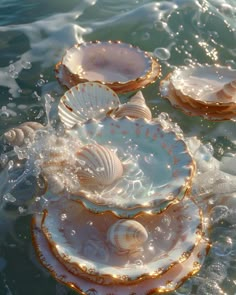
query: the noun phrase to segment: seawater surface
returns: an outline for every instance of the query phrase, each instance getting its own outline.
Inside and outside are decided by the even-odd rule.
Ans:
[[[33,1],[25,0],[0,0],[0,134],[24,121],[36,121],[47,124],[55,119],[56,104],[65,90],[57,82],[54,75],[54,66],[61,58],[66,49],[79,42],[94,40],[120,40],[137,46],[151,53],[159,59],[162,67],[162,78],[178,66],[200,63],[219,64],[236,69],[236,0],[178,0],[172,1],[128,0],[69,0],[65,1],[57,0],[48,1],[44,0]],[[29,295],[33,294],[58,295],[76,294],[73,291],[57,282],[39,264],[31,244],[30,223],[32,210],[32,189],[35,179],[29,175],[25,181],[16,185],[4,182],[7,178],[4,168],[7,164],[10,172],[12,163],[8,162],[7,156],[11,151],[5,151],[1,149],[0,222],[0,295]],[[213,245],[201,271],[172,294],[179,295],[201,295],[236,294],[236,271],[235,267],[236,243],[235,229],[236,223],[236,204],[234,200],[232,207],[222,206],[215,206],[212,210],[210,217],[213,226],[210,235]],[[159,80],[142,91],[155,117],[163,112],[168,114],[170,118],[180,126],[186,136],[197,136],[209,149],[214,157],[220,161],[225,154],[236,155],[236,134],[234,122],[210,122],[199,117],[188,117],[179,110],[173,109],[168,102],[159,95]],[[11,173],[12,178],[17,179],[23,172],[20,166]],[[126,101],[127,95],[122,95],[120,99]],[[235,176],[236,165],[232,169]],[[9,194],[9,184],[13,189]],[[54,103],[50,110],[49,103]]]

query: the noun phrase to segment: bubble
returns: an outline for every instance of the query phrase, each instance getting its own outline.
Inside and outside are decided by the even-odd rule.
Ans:
[[[150,39],[150,33],[146,32],[142,34],[141,39],[141,40],[145,41]]]
[[[8,202],[14,203],[16,200],[16,199],[12,194],[8,193],[7,194],[3,196],[4,200]]]
[[[163,214],[161,219],[161,223],[166,226],[169,226],[171,223],[171,216],[166,214]]]
[[[218,241],[214,242],[212,246],[212,250],[214,254],[221,257],[225,257],[230,255],[232,251],[232,239],[229,237],[220,237],[220,239]]]
[[[153,53],[155,57],[156,57],[161,60],[167,60],[169,59],[171,55],[169,50],[166,48],[165,48],[159,47],[161,48],[156,48]]]
[[[213,207],[210,212],[210,220],[212,224],[213,222],[213,224],[218,222],[223,219],[227,217],[229,213],[229,210],[227,206],[220,205],[216,205],[218,206]]]
[[[36,84],[36,86],[41,87],[47,82],[43,79],[39,79]]]
[[[73,236],[77,233],[76,232],[75,230],[71,230],[71,236]]]
[[[217,283],[218,282],[216,282],[212,280],[207,280],[209,281],[205,281],[198,287],[197,292],[196,294],[199,295],[222,295],[223,293],[223,292]]]
[[[23,61],[21,62],[23,69],[31,69],[32,67],[32,65],[30,61]]]
[[[61,221],[65,221],[67,218],[67,214],[63,213],[62,213],[60,217]]]
[[[27,210],[24,208],[20,206],[18,208],[19,213],[22,214],[26,212]]]
[[[137,267],[143,267],[144,263],[141,259],[136,259],[138,260],[134,260],[136,261],[134,262]]]
[[[207,271],[207,274],[209,278],[219,283],[221,283],[227,276],[227,270],[225,265],[219,262],[214,262],[216,263],[212,263],[209,267],[208,265]]]
[[[18,78],[19,74],[16,70],[15,66],[12,64],[10,64],[8,68],[8,72],[11,78],[16,79]]]

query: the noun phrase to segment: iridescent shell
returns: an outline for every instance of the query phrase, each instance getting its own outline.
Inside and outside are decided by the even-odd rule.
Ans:
[[[115,147],[116,153],[124,166],[124,172],[122,176],[115,184],[108,188],[97,191],[86,189],[81,193],[71,196],[71,198],[82,201],[87,208],[96,212],[111,211],[123,218],[132,217],[142,212],[162,212],[172,203],[182,199],[191,183],[192,176],[194,175],[195,167],[192,157],[189,153],[186,145],[171,128],[165,129],[160,122],[150,121],[141,118],[137,119],[130,119],[127,117],[117,119],[113,117],[107,117],[99,121],[90,120],[81,125],[77,125],[67,131],[68,137],[71,137],[71,141],[78,139],[85,145],[90,144],[95,142],[100,145]],[[136,186],[134,183],[141,184]]]
[[[158,67],[158,75],[153,75],[153,70],[154,60],[147,52],[143,51],[138,48],[131,45],[123,43],[119,41],[110,41],[104,42],[94,41],[75,45],[67,51],[63,57],[61,62],[56,65],[56,76],[60,83],[70,88],[82,82],[95,81],[105,84],[118,93],[122,93],[138,89],[150,83],[150,76],[152,81],[155,80],[160,73],[160,67]]]
[[[115,92],[110,89],[106,86],[98,83],[87,82],[89,83],[83,83],[73,87],[64,94],[60,100],[58,107],[58,114],[61,120],[67,128],[70,128],[77,123],[81,123],[89,119],[99,119],[105,116],[108,111],[117,107],[120,103],[119,99]]]
[[[34,215],[32,227],[34,245],[42,263],[56,278],[68,285],[73,284],[73,288],[81,293],[86,291],[90,288],[95,288],[99,295],[108,294],[130,295],[131,291],[139,295],[174,290],[189,277],[199,271],[209,248],[208,242],[205,235],[202,239],[201,224],[201,216],[198,208],[191,200],[185,199],[182,204],[176,204],[168,208],[168,213],[152,215],[145,214],[137,218],[137,221],[144,225],[150,235],[143,246],[144,250],[141,254],[143,265],[136,264],[136,260],[133,261],[129,253],[117,253],[109,244],[107,248],[106,232],[118,219],[112,214],[95,214],[87,210],[81,205],[65,198],[61,198],[56,201],[49,202],[44,214],[39,213]],[[87,246],[91,249],[86,249],[86,254],[83,249]],[[100,244],[100,251],[96,246]],[[92,240],[94,241],[95,248],[94,250]],[[169,281],[173,282],[170,286]]]
[[[150,120],[152,119],[152,115],[151,111],[147,105],[146,104],[145,100],[141,91],[138,91],[130,100],[129,102],[121,105],[116,109],[111,114],[118,118],[127,116],[131,118],[144,118],[148,120]]]
[[[90,144],[81,147],[75,154],[76,158],[77,170],[76,169],[77,175],[82,186],[89,186],[100,185],[105,186],[111,184],[121,177],[123,173],[123,167],[122,163],[118,157],[115,152],[105,146],[97,144]]]
[[[14,146],[21,146],[26,143],[28,142],[32,142],[35,136],[36,129],[37,130],[44,128],[45,127],[41,124],[37,122],[24,122],[18,126],[9,130],[10,131],[5,132],[3,136],[8,143]]]
[[[107,234],[107,238],[115,248],[119,251],[130,251],[134,250],[138,248],[144,244],[148,238],[148,234],[147,231],[144,226],[140,223],[134,220],[120,219],[122,220],[119,220],[109,228],[109,230]]]
[[[226,67],[222,67],[217,65],[194,65],[196,66],[178,68],[166,77],[161,83],[161,94],[169,100],[172,105],[180,109],[185,113],[192,116],[201,116],[207,119],[216,121],[231,120],[236,120],[236,103],[235,86],[234,79],[235,81],[236,70],[230,69]]]

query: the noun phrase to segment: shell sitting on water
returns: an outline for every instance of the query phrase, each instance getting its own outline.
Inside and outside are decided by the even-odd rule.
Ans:
[[[225,84],[222,89],[217,92],[216,94],[219,99],[229,100],[233,98],[234,97],[236,97],[236,80],[234,80],[230,82]]]
[[[35,136],[35,134],[36,130],[44,128],[45,127],[41,124],[37,122],[26,122],[21,124],[17,127],[13,128],[8,131],[4,133],[4,137],[8,143],[14,146],[21,146],[27,142],[27,140],[30,142],[32,142]]]
[[[147,231],[142,224],[134,220],[122,219],[112,225],[109,229],[107,233],[107,238],[110,243],[114,246],[115,246],[118,251],[131,251],[136,249],[140,247],[148,239],[148,235]]]
[[[144,118],[148,120],[152,120],[152,115],[151,111],[147,105],[146,104],[145,100],[141,91],[139,91],[132,97],[131,97],[130,101],[125,104],[120,105],[117,109],[115,109],[112,113],[115,117],[119,118],[127,116],[131,118]]]
[[[87,186],[96,185],[109,185],[120,178],[123,173],[123,167],[122,163],[115,153],[107,147],[97,144],[89,144],[84,146],[76,152],[76,160],[77,168],[76,172],[79,179],[81,185]]]

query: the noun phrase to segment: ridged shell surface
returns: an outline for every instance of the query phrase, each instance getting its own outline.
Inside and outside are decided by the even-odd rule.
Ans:
[[[66,127],[67,128],[71,128],[77,123],[81,123],[90,119],[99,119],[106,116],[105,115],[108,111],[118,106],[120,102],[118,97],[116,93],[112,90],[106,86],[99,83],[86,82],[88,83],[82,83],[72,88],[65,93],[60,100],[58,107],[58,113],[61,120]]]
[[[43,125],[37,122],[25,122],[14,128],[13,128],[8,131],[4,133],[4,137],[8,143],[14,146],[21,146],[26,143],[28,142],[26,141],[32,142],[34,138],[36,130],[41,129],[44,127]]]
[[[151,111],[147,105],[146,104],[145,100],[141,91],[139,91],[132,97],[128,103],[120,105],[114,112],[114,116],[118,118],[128,116],[128,117],[137,119],[138,118],[143,118],[149,120],[153,119],[152,118],[152,114]]]
[[[80,181],[81,185],[87,186],[96,185],[109,185],[121,177],[123,173],[123,167],[122,163],[118,157],[117,157],[116,153],[111,150],[105,146],[97,144],[89,144],[84,146],[76,152],[77,174]]]
[[[219,99],[230,100],[236,97],[236,80],[234,80],[224,85],[222,89],[217,92],[217,96]]]
[[[148,234],[147,231],[142,224],[134,220],[129,220],[123,219],[118,221],[110,227],[108,231],[107,238],[112,244],[112,245],[116,247],[118,251],[131,251],[136,249],[142,245],[148,238]]]

